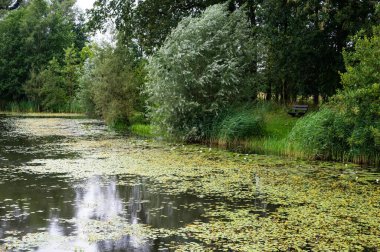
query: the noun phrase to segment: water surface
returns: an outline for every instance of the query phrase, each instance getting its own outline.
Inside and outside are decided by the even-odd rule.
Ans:
[[[333,250],[378,251],[380,242],[380,188],[377,182],[380,177],[377,169],[366,170],[354,165],[297,161],[265,156],[237,154],[196,146],[171,145],[127,137],[110,132],[99,120],[60,118],[32,118],[0,117],[0,248],[12,251],[186,251],[216,250],[245,251]]]

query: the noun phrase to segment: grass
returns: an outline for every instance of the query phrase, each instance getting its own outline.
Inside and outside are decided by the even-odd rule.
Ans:
[[[71,113],[82,114],[84,111],[81,105],[76,101],[61,106],[57,106],[55,110],[53,111],[46,111],[38,104],[31,101],[25,101],[27,100],[23,101],[11,102],[5,104],[0,107],[0,111],[6,112],[17,113],[38,113],[42,112],[47,113]]]
[[[244,138],[236,138],[229,142],[225,137],[215,137],[210,140],[211,145],[217,146],[240,152],[261,154],[270,155],[289,156],[292,153],[294,157],[296,153],[295,149],[290,153],[289,145],[286,140],[289,134],[293,128],[298,118],[292,117],[287,114],[287,109],[281,106],[271,103],[261,103],[250,109],[251,116],[246,116],[254,118],[259,117],[263,118],[263,130],[261,135],[253,134],[252,136]],[[254,129],[248,128],[249,131]],[[250,136],[247,132],[245,135]],[[296,156],[300,156],[298,152]],[[235,116],[229,116],[232,118]],[[262,129],[258,130],[262,132]]]
[[[150,138],[155,136],[153,132],[152,126],[148,124],[134,124],[130,126],[130,132],[135,135],[146,137]]]
[[[2,107],[2,109],[0,110],[4,111],[16,113],[30,113],[39,112],[40,110],[39,106],[36,104],[30,101],[21,101],[19,102],[11,102]]]
[[[246,108],[240,110],[235,110],[235,114],[228,114],[223,122],[217,125],[220,128],[214,131],[219,132],[233,132],[233,135],[238,137],[226,137],[225,134],[215,134],[208,143],[212,146],[216,146],[234,151],[267,155],[285,156],[303,159],[316,160],[327,160],[343,162],[351,162],[363,164],[372,164],[376,165],[380,164],[380,155],[377,153],[360,153],[356,154],[349,151],[349,148],[345,142],[348,138],[350,133],[348,127],[344,123],[337,120],[338,124],[321,129],[318,121],[312,121],[314,117],[315,113],[305,121],[301,121],[295,129],[295,125],[300,118],[288,116],[286,108],[273,104],[259,104],[247,111],[252,114],[248,116]],[[257,130],[257,124],[244,122],[259,117],[263,118],[264,135],[252,133],[252,131]],[[318,112],[318,116],[325,122],[329,122],[329,115],[322,112]],[[302,127],[305,122],[310,126]],[[242,120],[245,124],[238,124]],[[244,120],[240,119],[244,116]]]

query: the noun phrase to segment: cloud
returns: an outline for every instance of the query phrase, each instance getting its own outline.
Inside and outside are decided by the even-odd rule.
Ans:
[[[93,6],[93,2],[94,4],[95,0],[77,0],[77,1],[76,5],[80,8],[84,10],[87,9],[91,9]]]

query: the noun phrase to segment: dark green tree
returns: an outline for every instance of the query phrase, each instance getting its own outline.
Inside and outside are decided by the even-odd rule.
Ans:
[[[25,97],[23,86],[29,78],[32,71],[37,72],[45,68],[50,60],[55,58],[59,61],[63,60],[65,54],[64,49],[77,42],[75,14],[72,9],[73,1],[55,1],[49,2],[42,0],[32,0],[17,10],[8,13],[4,18],[0,20],[0,63],[0,100],[6,101],[24,99]]]
[[[260,4],[256,14],[256,18],[260,26],[265,48],[264,73],[268,83],[264,91],[270,99],[273,93],[284,102],[294,101],[300,94],[306,97],[313,96],[316,104],[319,96],[327,97],[333,95],[340,86],[339,77],[339,71],[344,71],[344,66],[341,54],[344,47],[349,46],[350,42],[350,36],[354,35],[360,28],[368,31],[371,24],[378,22],[376,18],[376,1],[323,1],[313,0],[305,1],[267,0]]]
[[[176,0],[178,1],[166,0],[159,1],[153,0],[139,1],[138,5],[134,5],[135,1],[128,0],[126,1],[96,0],[94,7],[91,11],[91,19],[90,26],[94,28],[101,28],[109,20],[115,20],[116,27],[119,32],[124,35],[124,40],[129,42],[132,38],[138,40],[138,44],[144,53],[150,54],[159,48],[173,28],[175,28],[181,19],[185,17],[197,15],[211,5],[228,1],[224,0]]]

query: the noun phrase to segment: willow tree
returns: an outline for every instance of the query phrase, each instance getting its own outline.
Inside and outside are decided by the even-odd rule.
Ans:
[[[255,47],[250,33],[249,24],[246,14],[242,11],[237,11],[231,14],[227,9],[227,5],[215,5],[208,8],[201,16],[184,18],[168,37],[162,47],[150,58],[148,66],[148,82],[146,86],[146,91],[149,97],[150,107],[150,114],[154,123],[165,133],[187,141],[198,141],[207,137],[214,119],[228,107],[237,102],[246,101],[251,95],[253,76],[249,75]]]

